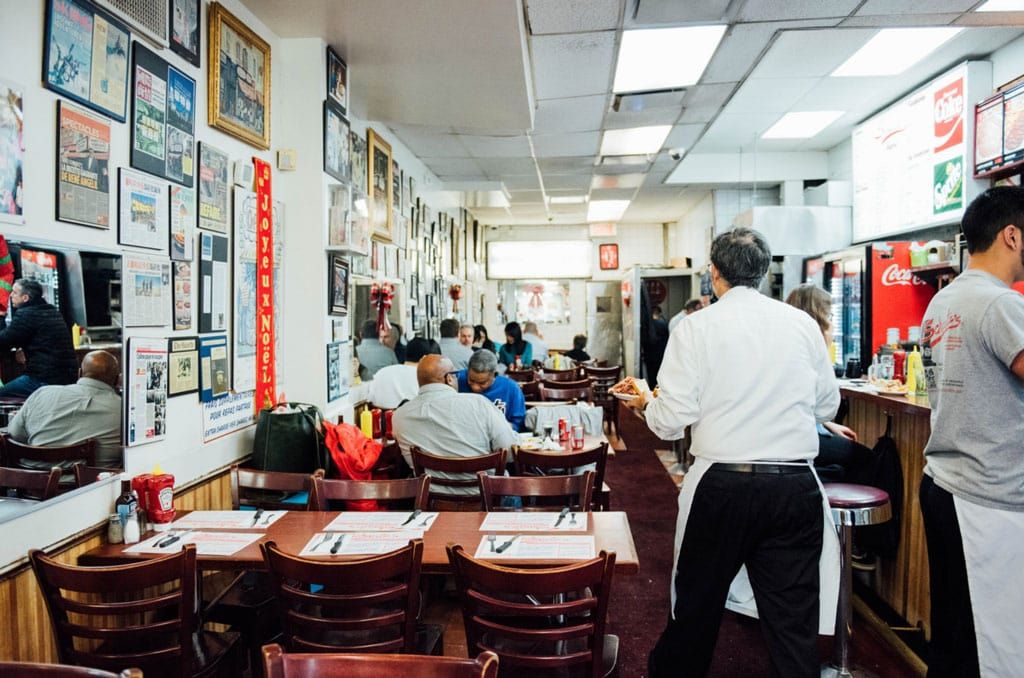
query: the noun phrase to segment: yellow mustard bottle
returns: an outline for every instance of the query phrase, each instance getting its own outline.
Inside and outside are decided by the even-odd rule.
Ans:
[[[906,388],[908,396],[916,394],[918,381],[922,377],[923,369],[922,357],[916,345],[912,352],[907,356],[906,371]]]
[[[373,417],[369,409],[364,409],[360,416],[360,429],[364,436],[370,439],[373,439]]]

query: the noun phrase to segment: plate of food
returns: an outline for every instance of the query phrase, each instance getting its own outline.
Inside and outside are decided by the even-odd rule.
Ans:
[[[539,436],[523,435],[521,434],[519,438],[518,448],[524,450],[541,450],[543,443],[543,439]]]
[[[895,379],[890,380],[875,380],[870,383],[869,387],[879,394],[890,395],[907,395],[907,388],[905,384]]]
[[[634,400],[641,395],[645,395],[650,396],[650,389],[645,379],[636,379],[632,377],[627,377],[610,388],[608,392],[618,399],[625,401],[629,401]]]

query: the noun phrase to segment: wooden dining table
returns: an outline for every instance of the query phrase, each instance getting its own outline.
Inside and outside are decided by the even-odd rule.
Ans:
[[[299,554],[310,539],[339,515],[339,511],[290,511],[263,530],[222,530],[233,532],[260,532],[266,535],[230,556],[197,555],[198,567],[203,570],[265,569],[259,543],[272,540],[286,553]],[[447,544],[460,544],[472,554],[488,533],[479,529],[487,513],[483,512],[441,512],[424,533],[423,572],[433,574],[451,574],[446,548]],[[587,530],[583,531],[558,531],[560,535],[593,535],[595,542],[595,553],[607,551],[616,553],[616,571],[620,574],[636,574],[639,570],[639,559],[625,512],[592,512],[588,514]],[[127,544],[105,544],[79,556],[78,565],[89,566],[122,564],[158,557],[151,553],[126,553]],[[501,559],[500,565],[526,568],[565,565],[572,561]],[[542,535],[557,532],[501,532],[505,534]],[[319,559],[342,558],[342,556],[314,556]],[[189,513],[182,511],[178,518]],[[143,540],[154,534],[143,535]]]

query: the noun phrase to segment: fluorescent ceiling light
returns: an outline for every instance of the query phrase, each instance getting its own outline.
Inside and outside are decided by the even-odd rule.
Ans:
[[[570,195],[568,196],[549,196],[548,200],[550,204],[581,204],[587,201],[587,195]]]
[[[643,154],[638,155],[620,156],[607,156],[599,155],[599,160],[597,165],[604,166],[609,166],[624,165],[628,166],[639,165],[645,165],[649,163],[651,159],[650,155]]]
[[[624,31],[619,51],[613,89],[616,93],[658,90],[689,86],[698,82],[722,38],[727,27],[723,25],[700,26],[631,30]]]
[[[641,127],[609,130],[604,131],[599,155],[608,156],[620,156],[642,154],[654,154],[659,152],[673,125],[657,125]]]
[[[1024,0],[989,0],[974,10],[977,12],[993,12],[1016,11],[1024,11]]]
[[[587,222],[610,221],[617,221],[621,219],[624,213],[630,204],[630,200],[597,200],[589,202],[587,214]]]
[[[761,136],[765,139],[791,139],[810,138],[815,136],[844,114],[844,111],[809,111],[805,112],[788,112],[766,131]]]
[[[923,59],[960,32],[963,28],[943,27],[933,28],[906,28],[884,29],[880,31],[832,73],[831,77],[848,77],[887,76],[900,74]]]
[[[595,174],[592,178],[591,189],[635,188],[641,186],[646,176],[644,173],[629,173],[617,175]]]
[[[566,241],[491,241],[487,243],[487,277],[491,279],[511,279],[522,280],[556,278],[590,278],[594,255],[592,242],[587,239]]]

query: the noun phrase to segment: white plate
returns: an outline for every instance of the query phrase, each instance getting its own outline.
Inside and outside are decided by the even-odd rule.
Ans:
[[[908,391],[906,389],[900,390],[889,390],[870,384],[866,387],[876,392],[874,393],[885,395],[907,395]]]
[[[627,401],[631,401],[637,399],[639,396],[631,394],[626,394],[615,392],[611,392],[613,396],[620,400]]]

